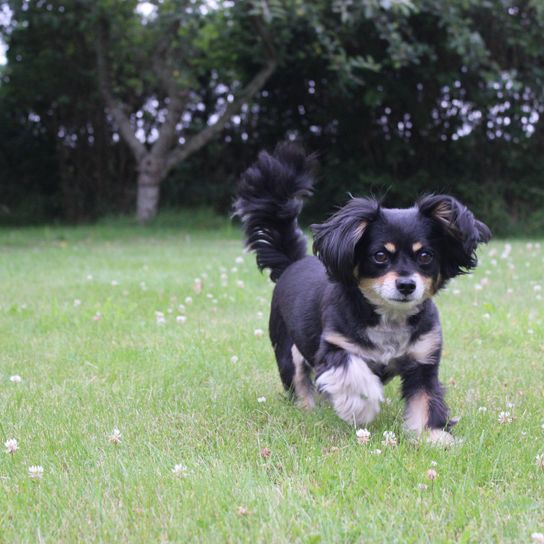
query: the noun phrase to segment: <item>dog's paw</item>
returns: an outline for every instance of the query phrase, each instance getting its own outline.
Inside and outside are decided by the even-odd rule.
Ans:
[[[432,429],[428,434],[426,438],[426,442],[434,446],[448,448],[456,444],[457,442],[453,435],[446,431],[438,429]]]
[[[310,411],[314,409],[316,406],[316,401],[315,397],[312,392],[303,397],[299,397],[296,401],[296,404],[299,408]]]

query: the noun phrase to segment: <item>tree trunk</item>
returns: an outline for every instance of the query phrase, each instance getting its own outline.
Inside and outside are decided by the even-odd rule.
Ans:
[[[140,162],[138,168],[139,172],[138,176],[137,193],[137,219],[141,224],[145,224],[154,219],[157,213],[160,193],[160,184],[165,176],[166,170],[166,161],[149,153],[147,153]]]

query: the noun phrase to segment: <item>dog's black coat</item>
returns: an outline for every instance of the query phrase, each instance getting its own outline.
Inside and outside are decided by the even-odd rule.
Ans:
[[[491,231],[453,197],[442,195],[424,196],[410,209],[386,209],[373,199],[354,198],[322,225],[313,225],[315,257],[307,256],[305,238],[297,223],[303,199],[312,193],[314,160],[292,144],[279,145],[272,156],[262,151],[257,162],[243,174],[234,210],[243,222],[248,248],[256,252],[259,269],[269,268],[271,279],[277,282],[272,299],[269,330],[283,384],[288,391],[297,390],[303,378],[309,385],[311,370],[315,371],[316,383],[326,393],[335,390],[334,404],[340,416],[349,421],[354,385],[333,371],[355,364],[364,365],[384,383],[397,374],[402,378],[402,394],[407,402],[407,419],[424,417],[427,429],[448,428],[448,411],[437,373],[442,345],[438,312],[431,298],[450,278],[476,267],[475,249],[478,243],[489,241]],[[361,402],[352,409],[355,422],[368,422],[372,417]],[[299,370],[306,377],[294,379],[297,369],[293,357],[294,345],[305,361]],[[362,388],[358,393],[362,398],[373,393]],[[347,394],[336,392],[341,384]]]

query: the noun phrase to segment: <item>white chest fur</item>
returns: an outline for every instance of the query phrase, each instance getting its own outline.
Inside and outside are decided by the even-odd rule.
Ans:
[[[377,362],[384,364],[388,364],[391,360],[402,356],[407,353],[411,335],[411,331],[405,320],[399,321],[390,321],[383,319],[377,326],[366,328],[365,333],[369,340],[373,343],[372,354],[372,358]]]

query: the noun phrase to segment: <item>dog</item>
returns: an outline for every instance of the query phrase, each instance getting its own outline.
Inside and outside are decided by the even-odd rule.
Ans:
[[[241,219],[247,248],[255,253],[259,270],[268,269],[275,285],[271,305],[269,332],[283,386],[304,406],[311,409],[315,404],[316,391],[328,399],[339,417],[350,424],[361,425],[373,422],[384,399],[384,383],[400,375],[402,396],[405,402],[404,429],[433,443],[448,445],[454,441],[449,429],[457,422],[450,419],[438,373],[442,347],[442,335],[439,314],[432,298],[450,279],[473,269],[478,264],[475,252],[478,244],[489,242],[492,233],[468,208],[450,195],[424,195],[410,209],[385,208],[374,198],[353,198],[323,223],[312,225],[314,256],[307,256],[306,239],[297,222],[304,200],[313,193],[315,157],[306,155],[299,146],[287,143],[279,145],[273,153],[261,152],[256,162],[241,176],[233,214]]]

